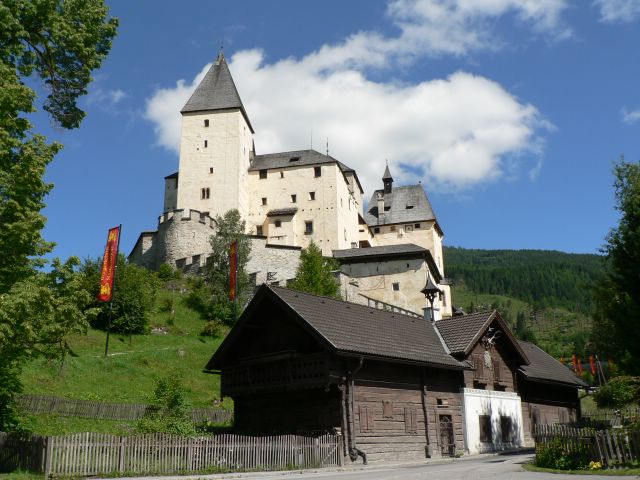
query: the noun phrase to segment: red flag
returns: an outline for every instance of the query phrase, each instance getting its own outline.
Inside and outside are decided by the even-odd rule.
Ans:
[[[578,363],[577,364],[578,372],[581,376],[583,372],[582,360],[579,357],[577,360]]]
[[[577,372],[577,358],[575,353],[573,354],[572,355],[572,362],[573,370],[576,374]]]
[[[593,376],[594,375],[595,377],[596,373],[596,367],[594,357],[593,355],[590,355],[589,358],[590,369]]]
[[[107,242],[103,258],[100,282],[100,289],[99,291],[98,300],[106,302],[111,300],[113,293],[114,280],[117,261],[120,227],[114,227],[109,230]]]
[[[238,254],[238,248],[237,241],[231,242],[229,255],[230,261],[230,279],[229,300],[234,301],[237,294],[237,276]]]

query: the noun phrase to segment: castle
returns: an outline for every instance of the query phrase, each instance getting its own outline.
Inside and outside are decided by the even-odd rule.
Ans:
[[[364,193],[356,171],[331,156],[312,150],[257,154],[253,139],[254,130],[235,85],[222,51],[181,111],[182,119],[179,171],[165,177],[164,208],[156,230],[141,233],[129,257],[132,262],[154,270],[165,262],[190,273],[199,273],[210,251],[209,239],[215,232],[215,217],[236,208],[245,221],[252,244],[252,254],[247,269],[257,283],[282,284],[294,277],[301,249],[313,242],[321,248],[324,255],[336,258],[342,266],[338,274],[343,298],[348,301],[420,315],[427,305],[422,289],[430,278],[441,291],[433,306],[436,319],[452,315],[450,288],[444,276],[442,246],[443,234],[422,185],[396,186],[388,166],[382,177],[383,188],[374,191],[365,211]]]

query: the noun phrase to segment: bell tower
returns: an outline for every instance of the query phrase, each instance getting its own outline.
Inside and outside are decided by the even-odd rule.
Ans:
[[[208,212],[210,216],[222,215],[230,209],[238,209],[242,217],[246,220],[248,212],[248,170],[253,148],[253,129],[236,88],[222,50],[181,111],[182,124],[177,199],[177,209],[193,209],[202,212]]]

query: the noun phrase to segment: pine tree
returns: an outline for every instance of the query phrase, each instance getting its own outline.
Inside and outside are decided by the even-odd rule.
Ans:
[[[333,272],[339,269],[337,261],[331,258],[327,258],[323,257],[322,252],[316,244],[311,242],[309,246],[301,251],[300,263],[297,270],[295,279],[288,283],[288,287],[292,289],[324,296],[336,298],[340,299],[339,285],[336,280]]]

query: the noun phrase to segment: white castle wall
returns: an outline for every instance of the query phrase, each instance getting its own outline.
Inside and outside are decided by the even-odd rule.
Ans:
[[[177,209],[193,209],[203,212],[208,212],[211,216],[222,215],[229,210],[238,208],[243,218],[247,218],[248,210],[248,176],[249,160],[252,148],[252,135],[244,117],[239,109],[191,113],[183,113],[177,200]],[[209,188],[209,198],[202,198],[202,188]],[[205,126],[205,120],[209,120],[209,127]]]

